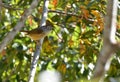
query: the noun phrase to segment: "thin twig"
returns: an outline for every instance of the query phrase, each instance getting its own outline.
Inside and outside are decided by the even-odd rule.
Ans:
[[[53,30],[57,36],[59,40],[60,39],[63,43],[63,40],[58,34],[55,30]]]
[[[52,13],[56,13],[69,15],[74,16],[81,18],[81,16],[75,13],[62,11],[63,10],[50,10],[47,12]]]
[[[19,8],[15,8],[12,6],[7,4],[7,5],[1,2],[0,1],[0,6],[6,8],[7,9],[18,10],[22,10]]]

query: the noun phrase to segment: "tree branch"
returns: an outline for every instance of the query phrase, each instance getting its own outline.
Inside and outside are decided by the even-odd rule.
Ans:
[[[102,50],[98,58],[94,74],[94,79],[95,77],[100,78],[104,75],[105,71],[109,69],[110,61],[111,55],[112,57],[113,53],[115,53],[116,48],[115,48],[114,44],[118,44],[117,43],[115,39],[116,25],[117,11],[117,5],[116,5],[118,2],[118,0],[108,0],[107,7],[107,14],[105,20],[104,32],[103,45]]]
[[[79,17],[81,18],[81,16],[75,13],[62,11],[63,10],[50,10],[47,12],[52,13],[56,13],[69,15]]]
[[[13,31],[10,31],[7,35],[2,41],[0,44],[0,52],[3,50],[6,45],[12,41],[15,36],[21,29],[24,25],[26,18],[31,14],[33,9],[36,8],[40,0],[33,0],[33,1],[30,6],[31,7],[26,10],[25,11],[24,13],[17,24],[16,25],[12,30]]]
[[[15,8],[10,5],[7,5],[1,2],[0,3],[0,7],[3,7],[7,9],[18,10],[22,10],[19,8]]]
[[[34,78],[36,70],[37,64],[40,54],[42,47],[42,45],[44,38],[40,39],[40,42],[38,42],[37,46],[36,44],[36,49],[34,54],[32,62],[31,67],[29,78],[28,82],[34,82]],[[49,0],[44,0],[44,5],[43,10],[42,17],[39,29],[42,25],[43,27],[46,23],[46,20],[48,12],[48,10]]]

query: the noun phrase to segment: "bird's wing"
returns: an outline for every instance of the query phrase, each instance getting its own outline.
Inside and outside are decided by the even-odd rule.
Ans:
[[[35,28],[35,29],[28,31],[23,30],[19,32],[21,32],[25,34],[25,35],[34,34],[38,34],[43,33],[43,29],[39,28]]]
[[[39,28],[36,28],[28,32],[28,34],[38,34],[43,33],[43,29]]]

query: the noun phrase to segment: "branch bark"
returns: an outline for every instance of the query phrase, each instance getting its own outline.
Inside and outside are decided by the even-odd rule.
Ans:
[[[33,58],[31,66],[30,74],[29,77],[28,82],[34,82],[34,79],[36,70],[37,64],[40,54],[42,47],[42,45],[44,38],[40,39],[41,40],[37,43],[39,44],[36,44],[36,48]],[[41,26],[47,25],[46,24],[46,22],[48,11],[49,0],[44,0],[44,5],[43,10],[42,17],[40,25],[39,29]]]
[[[75,13],[62,11],[63,10],[50,10],[47,12],[51,13],[55,13],[68,15],[75,16],[80,18],[83,17]]]
[[[118,44],[116,40],[115,39],[116,25],[117,11],[117,5],[116,5],[118,2],[118,0],[108,0],[107,7],[107,14],[105,18],[104,34],[103,42],[103,46],[100,54],[97,61],[96,68],[95,66],[94,78],[97,78],[95,77],[99,78],[103,77],[103,76],[105,72],[105,71],[109,69],[110,61],[111,56],[115,53],[116,49],[120,47],[116,47],[116,44]]]
[[[33,9],[36,8],[40,0],[33,0],[32,4],[31,2],[30,8],[27,9],[27,11],[26,9],[24,13],[17,24],[16,25],[12,30],[13,31],[10,31],[2,41],[0,44],[0,53],[4,48],[5,46],[13,40],[15,36],[21,29],[24,25],[24,23],[27,17],[31,14]]]
[[[15,8],[10,5],[7,4],[7,5],[1,2],[0,3],[0,7],[3,7],[7,9],[18,10],[22,10],[19,8]]]

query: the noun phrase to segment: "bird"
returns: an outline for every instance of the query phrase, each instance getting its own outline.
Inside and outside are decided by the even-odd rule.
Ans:
[[[22,32],[33,40],[36,41],[37,41],[46,36],[50,33],[53,27],[54,27],[51,21],[50,20],[46,20],[46,25],[40,27],[39,25],[38,28],[33,29],[29,31],[25,31],[23,30],[20,32]]]

